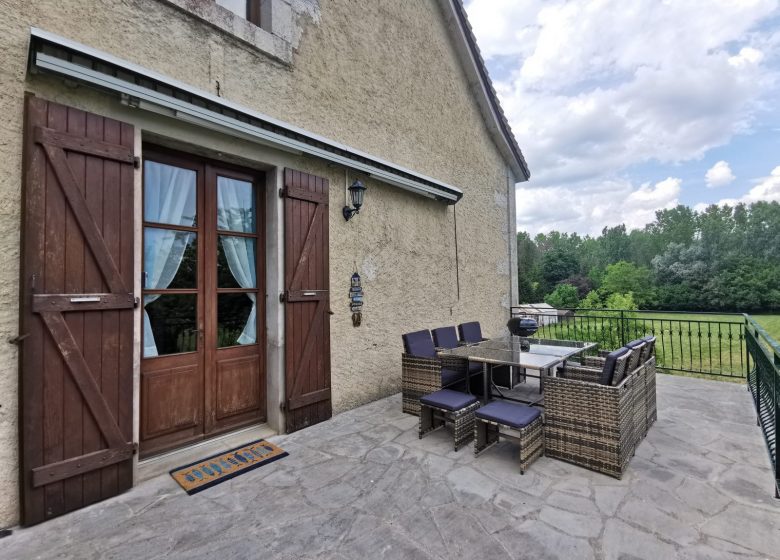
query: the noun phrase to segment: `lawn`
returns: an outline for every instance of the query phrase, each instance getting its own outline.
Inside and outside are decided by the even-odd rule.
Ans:
[[[618,347],[628,340],[649,334],[656,335],[656,354],[659,367],[675,373],[719,375],[739,379],[744,378],[747,365],[743,338],[744,328],[744,317],[733,314],[674,313],[640,312],[624,316],[623,321],[613,313],[595,312],[589,315],[578,315],[540,329],[538,336],[549,338],[597,341],[602,349],[612,349]],[[755,318],[774,337],[780,336],[780,315],[763,315]]]
[[[780,315],[756,315],[752,318],[757,321],[776,341],[780,342]]]

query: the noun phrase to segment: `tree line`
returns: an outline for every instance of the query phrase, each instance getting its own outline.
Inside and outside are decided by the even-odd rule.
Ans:
[[[532,237],[523,231],[517,234],[520,303],[531,303],[544,301],[557,308],[570,307],[740,312],[763,312],[780,310],[780,202],[762,202],[724,206],[712,205],[700,212],[683,205],[658,211],[655,220],[643,228],[630,231],[623,225],[604,228],[599,236],[582,236],[554,231]]]

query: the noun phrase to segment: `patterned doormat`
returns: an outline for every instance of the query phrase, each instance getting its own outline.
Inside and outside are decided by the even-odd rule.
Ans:
[[[270,442],[261,439],[223,453],[217,454],[187,465],[171,470],[170,474],[183,489],[190,495],[197,493],[264,465],[288,456],[288,453]]]

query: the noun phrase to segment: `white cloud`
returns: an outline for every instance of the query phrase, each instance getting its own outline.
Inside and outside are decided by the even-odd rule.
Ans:
[[[733,136],[749,131],[759,110],[773,107],[770,92],[775,85],[775,72],[768,63],[779,49],[780,33],[756,30],[758,25],[777,11],[778,0],[634,0],[618,3],[605,0],[471,0],[466,6],[482,52],[502,72],[493,78],[501,101],[531,169],[532,181],[522,187],[523,204],[536,206],[531,194],[563,190],[582,200],[625,182],[626,173],[634,166],[650,162],[679,164],[703,157],[709,149],[727,144]]]
[[[774,168],[769,176],[758,179],[757,184],[753,187],[745,194],[738,198],[726,198],[719,200],[716,204],[720,206],[726,205],[733,206],[740,203],[749,204],[760,201],[775,201],[780,202],[780,165]],[[704,210],[710,204],[702,203],[697,205],[693,208],[698,211]]]
[[[714,164],[705,174],[705,181],[708,188],[715,188],[725,186],[731,183],[736,179],[728,163],[728,162],[721,160]]]
[[[728,61],[732,66],[739,67],[747,65],[752,65],[760,63],[764,57],[763,52],[751,47],[743,47],[738,54],[729,58]]]
[[[682,180],[678,178],[670,177],[655,184],[646,183],[636,187],[628,180],[610,180],[593,185],[583,184],[535,188],[521,187],[517,189],[517,225],[519,230],[534,234],[554,230],[596,235],[606,226],[625,224],[628,229],[638,229],[655,219],[656,210],[675,207],[678,203]]]

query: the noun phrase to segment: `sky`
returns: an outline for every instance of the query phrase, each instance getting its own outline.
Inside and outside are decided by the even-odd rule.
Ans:
[[[598,235],[604,227],[625,223],[629,229],[640,228],[654,219],[656,210],[684,204],[701,210],[708,205],[780,199],[780,0],[466,0],[466,10],[502,105],[531,170],[531,179],[517,187],[517,228],[534,234],[553,230]]]

